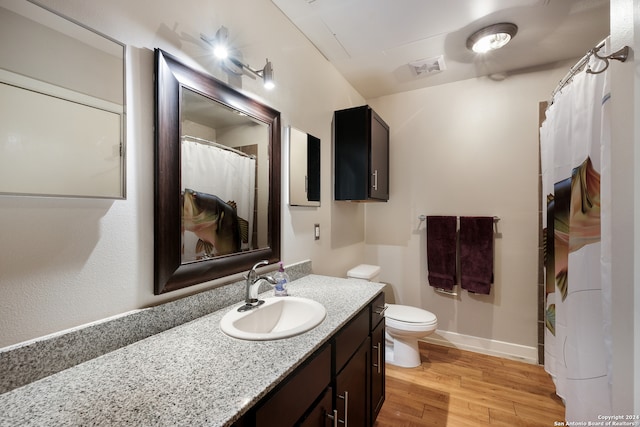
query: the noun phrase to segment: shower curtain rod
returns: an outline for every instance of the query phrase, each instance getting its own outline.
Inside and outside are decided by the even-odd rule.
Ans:
[[[183,135],[182,138],[185,139],[189,139],[194,142],[203,144],[211,146],[225,150],[230,151],[241,156],[250,158],[255,159],[255,155],[251,155],[230,147],[211,141],[205,139],[192,136],[188,135]]]
[[[629,46],[625,46],[612,54],[605,56],[598,55],[599,50],[606,44],[604,39],[593,48],[588,51],[575,65],[571,67],[569,71],[559,83],[552,93],[551,98],[549,102],[549,106],[553,104],[554,97],[559,92],[567,85],[569,84],[574,76],[581,71],[588,62],[591,56],[595,56],[601,60],[605,61],[605,65],[603,69],[598,71],[594,71],[589,68],[585,72],[592,74],[598,74],[603,72],[608,68],[610,59],[614,59],[625,63],[629,53]]]

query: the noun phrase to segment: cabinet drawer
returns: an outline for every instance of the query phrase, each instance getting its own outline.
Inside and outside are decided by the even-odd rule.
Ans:
[[[266,426],[283,427],[294,425],[321,394],[329,385],[331,380],[331,345],[326,345],[316,356],[312,356],[312,360],[295,371],[284,381],[283,385],[273,392],[261,406],[256,410],[256,426],[262,427]]]
[[[382,291],[373,301],[371,304],[371,330],[375,329],[382,319],[384,319],[385,301],[385,295]]]
[[[370,310],[368,306],[357,314],[355,318],[340,331],[336,337],[335,342],[335,365],[336,373],[340,371],[345,364],[355,352],[363,341],[368,337],[369,333]]]

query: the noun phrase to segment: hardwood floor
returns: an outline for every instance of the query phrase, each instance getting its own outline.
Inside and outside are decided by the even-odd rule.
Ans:
[[[550,378],[541,366],[445,347],[420,342],[422,362],[420,367],[408,369],[386,364],[386,399],[374,427],[407,427],[430,426],[472,427],[483,426],[516,426],[521,427],[554,426],[554,422],[564,420],[564,407],[561,401],[555,394],[555,388]]]

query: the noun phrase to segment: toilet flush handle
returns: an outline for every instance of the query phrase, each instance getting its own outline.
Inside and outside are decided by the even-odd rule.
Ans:
[[[379,306],[375,308],[380,311],[375,311],[375,314],[380,315],[382,316],[387,309],[389,307],[385,305],[386,306]]]

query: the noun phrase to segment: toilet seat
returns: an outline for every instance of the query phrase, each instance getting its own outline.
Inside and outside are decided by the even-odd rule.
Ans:
[[[435,314],[417,307],[412,307],[408,305],[392,304],[387,304],[387,309],[384,313],[384,317],[386,318],[408,323],[417,323],[432,324],[437,321]]]
[[[405,331],[421,331],[435,329],[438,324],[438,320],[434,314],[426,310],[419,308],[406,305],[392,304],[387,304],[387,309],[384,313],[385,320],[387,327],[404,330]]]

